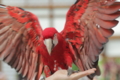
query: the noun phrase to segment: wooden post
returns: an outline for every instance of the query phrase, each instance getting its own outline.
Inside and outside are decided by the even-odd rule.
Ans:
[[[53,17],[54,19],[53,12],[53,0],[49,0],[49,27],[53,27]]]
[[[0,0],[0,4],[2,4],[2,0]]]
[[[0,60],[0,71],[2,71],[2,64]]]

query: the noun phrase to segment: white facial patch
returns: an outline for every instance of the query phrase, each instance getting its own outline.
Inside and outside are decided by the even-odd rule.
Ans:
[[[49,54],[51,54],[52,48],[52,39],[48,38],[50,39],[46,39],[45,38],[44,43],[47,49]]]

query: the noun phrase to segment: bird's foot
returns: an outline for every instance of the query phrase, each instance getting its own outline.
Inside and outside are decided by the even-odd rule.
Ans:
[[[44,77],[40,80],[45,80],[45,76],[42,76]]]
[[[72,75],[71,74],[79,72],[79,70],[76,71],[72,70],[71,66],[69,69],[68,67],[68,76]]]
[[[78,73],[79,71],[80,70],[75,70],[74,73]]]
[[[72,68],[68,68],[67,72],[68,70],[68,76],[70,76],[73,72]]]

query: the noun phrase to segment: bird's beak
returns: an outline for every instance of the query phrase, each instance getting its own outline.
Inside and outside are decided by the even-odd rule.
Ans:
[[[45,39],[44,42],[45,45],[49,54],[51,55],[51,52],[54,46],[53,41],[53,40],[49,38],[50,39]]]

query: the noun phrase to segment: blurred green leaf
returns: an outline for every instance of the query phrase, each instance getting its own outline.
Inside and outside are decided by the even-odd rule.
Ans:
[[[79,70],[78,67],[74,64],[72,64],[72,69],[75,70]]]

